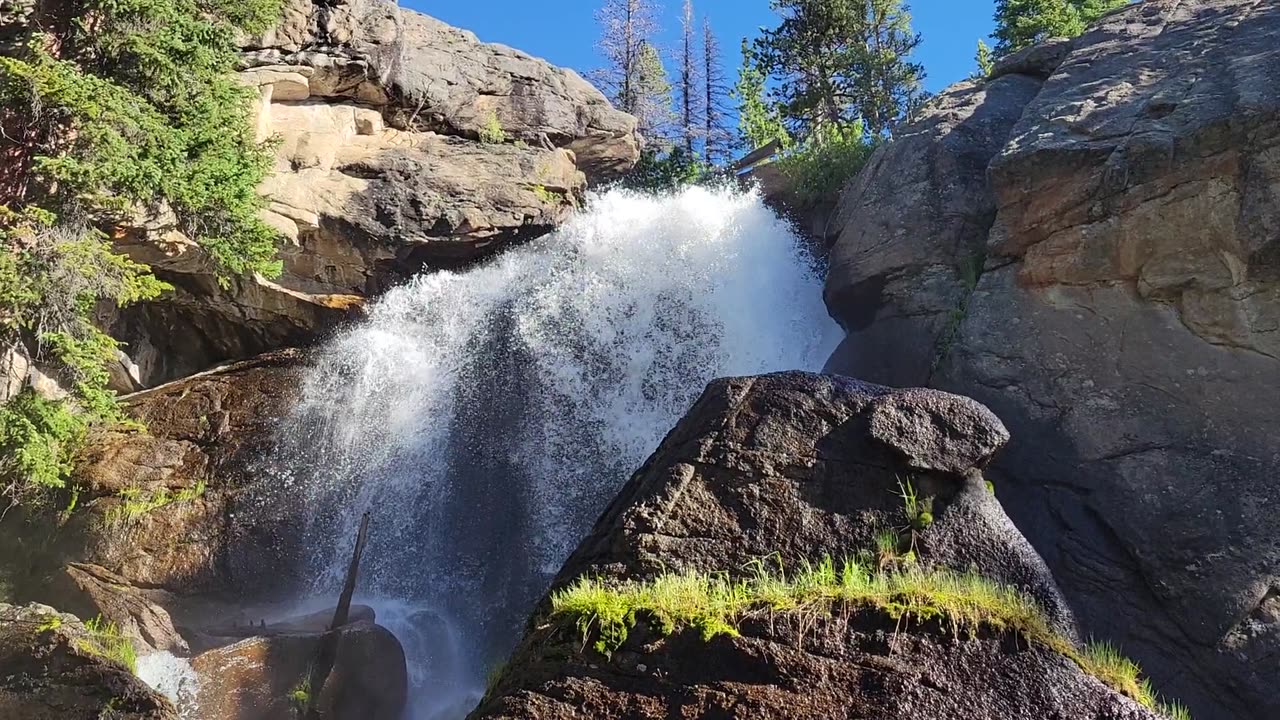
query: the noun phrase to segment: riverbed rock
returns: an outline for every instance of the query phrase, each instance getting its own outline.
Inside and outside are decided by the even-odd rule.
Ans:
[[[165,697],[148,687],[127,667],[92,650],[97,645],[78,618],[42,605],[17,606],[0,604],[0,717],[13,720],[101,720],[106,717],[124,720],[178,720],[178,713]]]
[[[192,664],[202,679],[197,699],[201,712],[220,720],[275,720],[294,716],[297,702],[308,696],[307,681],[324,633],[296,633],[251,638],[197,655]],[[408,680],[404,652],[395,636],[385,629],[365,620],[343,627],[337,649],[337,661],[319,697],[311,699],[323,718],[335,720],[400,720],[407,702]]]
[[[137,588],[127,579],[100,566],[82,563],[70,563],[65,567],[52,592],[62,605],[80,617],[99,618],[114,625],[123,637],[132,642],[138,655],[161,651],[184,655],[189,652],[188,644],[175,627],[169,613],[156,601],[164,599],[149,596],[147,591]],[[150,591],[163,596],[163,591]]]
[[[632,167],[640,155],[634,118],[613,109],[603,95],[575,73],[503,46],[481,43],[474,35],[386,0],[289,0],[280,26],[261,37],[244,39],[242,82],[259,90],[258,133],[262,140],[275,139],[275,168],[260,190],[269,200],[264,217],[281,234],[284,271],[280,277],[217,278],[206,255],[179,231],[171,213],[139,218],[136,228],[117,234],[117,247],[150,266],[177,289],[159,300],[108,313],[103,319],[128,346],[114,383],[123,392],[149,387],[225,362],[314,341],[338,324],[360,316],[364,301],[424,268],[451,268],[478,261],[506,247],[549,232],[579,204],[588,179],[607,180]]]
[[[827,369],[890,384],[930,385],[976,397],[1014,427],[1016,439],[990,472],[1011,515],[1044,557],[1083,622],[1139,659],[1161,687],[1186,700],[1200,720],[1259,720],[1280,716],[1280,694],[1273,680],[1280,652],[1280,618],[1272,610],[1280,591],[1280,540],[1274,516],[1280,497],[1276,409],[1280,404],[1280,179],[1280,5],[1252,0],[1149,0],[1108,16],[1082,37],[1008,63],[994,82],[949,88],[897,151],[887,146],[846,193],[825,296],[849,334]],[[977,154],[966,154],[967,122],[947,128],[935,119],[949,106],[963,105],[974,118],[1014,83],[1027,87]],[[940,186],[937,197],[962,199],[957,212],[938,212],[912,192],[884,193],[878,187],[922,171],[958,181]],[[937,239],[963,235],[963,255],[948,255]]]
[[[584,576],[635,581],[687,570],[747,576],[762,562],[792,568],[824,556],[850,557],[873,548],[875,534],[909,525],[902,495],[906,482],[931,506],[935,521],[913,534],[921,563],[977,572],[1027,590],[1043,603],[1061,633],[1071,634],[1073,622],[1043,563],[1005,516],[980,473],[1009,437],[1000,421],[984,407],[966,398],[930,390],[894,390],[845,378],[786,373],[715,381],[649,460],[637,471],[561,571],[554,588]],[[963,640],[931,624],[902,623],[873,611],[817,612],[800,617],[764,614],[743,624],[739,634],[706,640],[696,631],[664,637],[642,621],[610,658],[596,653],[575,625],[548,618],[546,601],[531,619],[526,637],[473,718],[664,718],[668,717],[873,718],[1155,718],[1153,713],[1104,686],[1064,656],[990,632]]]

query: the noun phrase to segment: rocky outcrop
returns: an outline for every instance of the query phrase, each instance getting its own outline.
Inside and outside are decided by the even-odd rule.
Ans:
[[[317,697],[311,697],[309,675],[325,632],[275,634],[263,637],[255,637],[203,653],[195,658],[192,665],[202,678],[197,700],[203,716],[225,720],[274,720],[296,716],[295,708],[312,703],[321,717],[337,720],[399,720],[403,715],[407,699],[408,681],[404,652],[394,635],[370,621],[362,621],[343,627],[337,648],[338,660]]]
[[[74,508],[63,521],[43,516],[26,519],[18,508],[0,522],[0,545],[13,550],[3,563],[23,596],[110,618],[137,640],[139,648],[178,647],[146,603],[173,610],[166,593],[235,592],[269,600],[272,591],[285,593],[298,538],[297,528],[306,519],[306,509],[281,502],[272,503],[270,523],[257,516],[257,489],[271,484],[258,463],[272,447],[274,425],[296,398],[303,353],[285,350],[129,397],[125,408],[148,426],[148,432],[115,431],[99,433],[83,452],[73,478],[80,490]]]
[[[931,498],[934,519],[914,538],[922,562],[971,570],[1025,588],[1045,604],[1060,631],[1070,633],[1072,621],[1045,566],[1010,522],[983,481],[981,471],[1009,436],[989,410],[965,398],[929,390],[896,391],[847,379],[792,373],[715,381],[654,454],[631,479],[555,580],[560,587],[581,576],[638,580],[686,570],[747,575],[762,557],[790,568],[825,555],[847,558],[874,547],[874,535],[905,525],[901,483],[910,481],[921,496]],[[1152,713],[1114,692],[1062,656],[990,632],[964,641],[931,624],[898,623],[874,611],[816,612],[801,617],[765,614],[742,625],[739,636],[720,636],[706,642],[697,631],[665,636],[641,624],[610,658],[593,653],[575,625],[546,620],[545,602],[505,670],[472,718],[664,718],[668,717],[873,718],[1153,718]]]
[[[149,688],[125,666],[97,651],[102,639],[93,637],[75,616],[60,613],[46,606],[32,605],[22,607],[0,604],[0,717],[22,720],[99,720],[103,718],[117,718],[121,720],[177,720],[178,713],[166,698]]]
[[[1017,428],[1015,441],[992,470],[1002,501],[1049,564],[1083,623],[1137,657],[1163,687],[1186,700],[1200,720],[1270,718],[1280,714],[1280,697],[1271,678],[1280,652],[1280,545],[1272,509],[1280,499],[1275,407],[1280,406],[1280,99],[1280,6],[1248,0],[1148,0],[1106,18],[1086,35],[1010,58],[985,85],[962,84],[946,91],[904,139],[880,150],[864,175],[846,191],[827,289],[828,305],[850,334],[828,369],[891,384],[926,384],[974,396]]]
[[[244,39],[242,82],[260,90],[259,136],[277,140],[275,169],[261,189],[270,202],[265,217],[285,238],[281,278],[237,278],[224,290],[201,251],[176,229],[173,217],[146,217],[138,231],[120,237],[117,244],[136,259],[149,263],[177,290],[158,301],[115,312],[103,319],[128,346],[115,380],[121,390],[135,390],[203,370],[216,363],[310,342],[334,325],[359,314],[363,301],[424,267],[455,267],[553,229],[577,205],[589,177],[602,181],[630,168],[640,155],[634,117],[613,110],[602,94],[573,73],[506,47],[481,43],[475,36],[385,0],[289,1],[281,24],[263,37]]]

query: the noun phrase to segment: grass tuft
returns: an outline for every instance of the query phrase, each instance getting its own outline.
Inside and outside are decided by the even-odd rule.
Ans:
[[[179,490],[175,492],[163,487],[155,493],[147,494],[139,488],[130,488],[120,491],[117,496],[123,501],[106,513],[104,520],[108,527],[115,527],[131,523],[156,510],[175,503],[193,501],[203,496],[207,490],[206,483],[202,480],[192,487]]]
[[[839,564],[829,557],[816,562],[804,562],[793,577],[758,560],[745,580],[732,580],[727,574],[689,572],[662,575],[646,582],[608,583],[601,578],[584,577],[551,595],[552,617],[572,621],[586,642],[595,636],[594,649],[608,657],[622,646],[641,618],[665,636],[687,629],[697,630],[706,641],[721,635],[736,636],[741,621],[766,612],[803,615],[829,614],[840,609],[871,609],[903,622],[939,621],[957,635],[975,636],[982,629],[1011,633],[1068,657],[1088,673],[1141,704],[1175,720],[1190,720],[1190,715],[1181,705],[1161,703],[1137,665],[1108,644],[1091,643],[1082,651],[1053,628],[1042,608],[1032,599],[1018,591],[978,575],[908,563],[861,562],[847,559]],[[888,534],[882,540],[881,554],[896,549],[895,539]]]
[[[136,650],[131,640],[123,635],[115,623],[105,621],[99,616],[84,623],[87,633],[85,638],[76,640],[75,647],[82,652],[109,660],[124,666],[135,674],[137,670],[137,659]]]

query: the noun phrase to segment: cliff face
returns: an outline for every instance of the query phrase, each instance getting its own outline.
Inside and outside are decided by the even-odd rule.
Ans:
[[[1015,441],[992,471],[1010,514],[1045,558],[1084,623],[1138,657],[1163,687],[1175,687],[1200,718],[1270,718],[1280,714],[1273,670],[1280,647],[1280,543],[1273,512],[1280,498],[1275,408],[1280,404],[1280,161],[1280,6],[1248,0],[1149,0],[1109,16],[1082,38],[1033,48],[1002,63],[985,83],[963,83],[945,91],[899,140],[879,151],[842,199],[825,298],[849,334],[827,369],[897,386],[926,384],[972,396],[991,407],[1014,428]]]
[[[338,322],[359,315],[363,300],[425,267],[452,267],[471,262],[554,228],[578,202],[588,180],[606,180],[630,168],[640,155],[633,117],[613,110],[602,94],[575,74],[507,47],[480,42],[475,36],[385,0],[289,1],[282,24],[263,37],[244,39],[242,81],[260,90],[259,137],[276,139],[276,167],[262,190],[270,202],[266,217],[286,238],[280,279],[243,278],[222,290],[201,253],[163,217],[150,218],[120,245],[178,288],[173,294],[107,318],[116,335],[128,343],[116,383],[122,391],[148,387],[227,361],[310,342]]]

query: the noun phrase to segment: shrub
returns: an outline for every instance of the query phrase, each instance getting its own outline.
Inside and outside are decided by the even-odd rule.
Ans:
[[[507,138],[506,134],[495,112],[491,110],[487,114],[485,122],[478,131],[479,141],[486,144],[500,144],[505,142]]]
[[[786,152],[774,162],[791,181],[793,190],[801,204],[813,204],[839,193],[846,183],[861,171],[879,142],[867,136],[860,121],[846,126],[825,125],[818,128],[799,145]]]
[[[621,183],[625,188],[649,192],[662,192],[675,190],[701,182],[708,177],[708,167],[695,155],[689,154],[683,147],[675,147],[664,154],[652,149],[645,149],[636,165]]]

